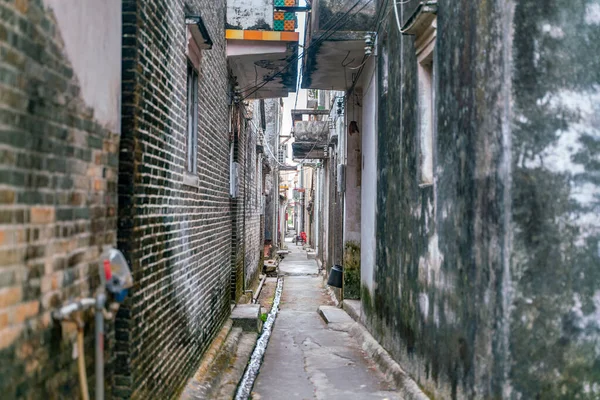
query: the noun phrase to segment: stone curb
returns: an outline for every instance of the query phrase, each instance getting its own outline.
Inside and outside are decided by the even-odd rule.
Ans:
[[[189,379],[179,397],[180,400],[190,400],[198,397],[203,398],[209,393],[215,383],[217,378],[211,374],[211,369],[216,362],[221,357],[231,339],[231,334],[234,333],[232,320],[228,319],[223,326],[219,333],[212,342],[209,348],[205,353],[198,368],[193,377]],[[242,330],[238,328],[240,334]]]
[[[360,344],[362,348],[377,365],[381,371],[385,374],[386,378],[392,381],[397,385],[398,391],[406,400],[431,400],[423,392],[416,383],[393,359],[390,355],[377,341],[357,319],[358,315],[354,313],[348,313],[356,321],[351,327],[349,332],[352,337]]]
[[[227,339],[233,327],[233,321],[229,318],[225,323],[217,336],[213,341],[203,357],[200,366],[197,370],[195,374],[194,379],[202,379],[202,377],[206,375],[210,367],[214,362],[216,358],[219,354]]]
[[[357,309],[351,306],[349,306],[347,300],[342,301],[342,307],[344,311],[348,314],[349,314],[352,319],[358,323],[362,323],[361,319],[361,315],[358,313],[362,311]]]
[[[223,371],[221,377],[219,390],[215,393],[213,398],[220,399],[234,399],[237,391],[238,385],[244,374],[250,359],[258,338],[258,334],[254,332],[242,332],[236,345],[237,348],[230,361],[230,366]]]

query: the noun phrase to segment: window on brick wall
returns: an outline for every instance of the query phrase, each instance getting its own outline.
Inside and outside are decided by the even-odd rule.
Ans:
[[[235,155],[234,153],[235,149],[233,127],[233,109],[234,108],[230,107],[229,112],[229,121],[230,143],[229,153],[230,159],[230,196],[235,199],[238,195],[238,164],[235,160]]]
[[[433,184],[434,178],[434,167],[433,163],[434,149],[434,141],[436,125],[435,119],[435,71],[434,54],[436,38],[436,20],[434,19],[428,27],[417,34],[415,40],[417,60],[418,78],[418,100],[419,120],[418,124],[419,138],[419,160],[420,164],[419,173],[419,184],[422,186],[428,186]]]
[[[194,185],[198,183],[198,124],[199,103],[198,99],[199,75],[200,65],[202,57],[202,50],[207,50],[212,48],[212,41],[209,36],[208,32],[200,16],[190,15],[186,15],[186,54],[188,62],[187,65],[186,111],[187,117],[186,136],[185,140],[186,146],[186,170],[187,174],[184,177],[184,183]]]
[[[186,162],[187,172],[191,174],[197,174],[197,153],[198,131],[198,73],[194,66],[190,63],[188,63],[187,70],[187,125],[186,148],[187,158]]]

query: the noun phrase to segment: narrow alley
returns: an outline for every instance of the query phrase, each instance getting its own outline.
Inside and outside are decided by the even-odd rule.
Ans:
[[[517,400],[600,400],[600,0],[0,0],[0,400],[283,400],[288,399]]]
[[[280,273],[284,278],[284,286],[280,309],[263,363],[252,393],[252,399],[401,399],[372,361],[368,359],[354,338],[347,332],[354,321],[346,314],[347,320],[337,321],[337,327],[329,327],[318,311],[321,306],[333,306],[332,299],[326,290],[315,259],[307,259],[307,252],[290,241],[287,244],[290,252],[280,264]]]

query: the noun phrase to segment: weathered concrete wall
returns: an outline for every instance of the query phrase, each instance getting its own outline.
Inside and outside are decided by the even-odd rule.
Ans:
[[[279,165],[276,159],[279,149],[279,137],[283,118],[281,100],[279,99],[268,99],[264,101],[265,103],[265,115],[266,119],[265,123],[266,127],[265,132],[265,146],[269,146],[265,150],[265,157],[271,169],[265,180],[265,241],[270,243],[275,247],[277,246],[279,201]]]
[[[389,16],[387,41],[380,42],[378,116],[377,256],[373,290],[364,289],[362,299],[371,331],[428,393],[438,398],[485,398],[594,399],[600,396],[598,301],[600,221],[598,215],[600,122],[598,118],[600,18],[597,1],[547,1],[542,8],[533,0],[462,1],[439,1],[437,46],[435,50],[437,131],[434,141],[434,186],[418,187],[417,87],[414,37],[399,37],[393,16]]]
[[[121,23],[117,25],[121,18],[121,0],[110,0],[99,2],[84,2],[77,0],[43,0],[45,4],[52,10],[62,32],[65,52],[71,61],[74,73],[78,78],[82,97],[88,106],[94,108],[94,118],[106,128],[114,132],[120,132],[121,70],[117,68],[90,68],[90,65],[104,65],[108,62],[116,65],[120,60],[120,54],[114,52],[121,47]]]
[[[330,249],[330,207],[330,183],[331,181],[329,167],[331,161],[326,159],[323,163],[322,173],[322,178],[323,182],[322,187],[322,198],[323,200],[321,208],[321,223],[322,227],[321,232],[321,244],[319,257],[324,267],[328,265]]]
[[[327,209],[326,214],[327,219],[325,260],[324,265],[328,274],[333,265],[343,265],[344,250],[343,235],[343,195],[338,190],[338,164],[340,159],[339,146],[331,147],[331,157],[326,160],[325,166],[327,199],[325,205]],[[340,301],[342,297],[341,290],[333,289],[336,296]]]
[[[514,62],[512,109],[510,117],[512,129],[512,183],[510,197],[512,201],[512,238],[511,259],[512,297],[510,327],[511,384],[515,392],[530,398],[600,398],[600,235],[600,56],[600,3],[592,0],[567,1],[553,0],[541,7],[534,1],[521,1],[516,3],[513,22],[514,36],[513,56]]]
[[[227,29],[260,30],[273,30],[273,0],[227,0]]]
[[[361,234],[361,203],[362,169],[362,109],[363,103],[361,90],[357,89],[347,100],[349,102],[345,117],[343,132],[340,132],[343,136],[345,171],[344,210],[344,224],[343,231],[344,242],[352,241],[360,244]],[[351,132],[351,123],[356,121],[357,132]]]
[[[364,32],[372,30],[375,20],[375,15],[376,11],[375,2],[368,0],[360,0],[357,5],[357,1],[323,0],[316,0],[312,2],[313,6],[313,20],[312,29],[323,31],[327,30],[334,26],[336,31],[351,31]]]
[[[326,142],[329,134],[329,123],[326,121],[299,121],[294,124],[294,137],[296,142]]]
[[[76,361],[71,357],[77,328],[73,323],[60,324],[52,320],[50,312],[74,298],[91,296],[99,285],[98,260],[103,245],[116,245],[116,214],[119,135],[121,50],[121,1],[86,2],[29,0],[1,2],[0,10],[0,397],[5,399],[76,398],[79,393]],[[93,316],[85,315],[85,358],[88,371],[93,371],[94,357]],[[109,397],[113,380],[111,354],[114,343],[114,323],[107,326],[106,355],[106,390]],[[88,376],[92,393],[94,376],[91,372]]]
[[[362,139],[362,175],[361,198],[361,285],[369,291],[373,291],[373,280],[376,256],[376,212],[377,190],[377,75],[375,71],[377,67],[376,61],[369,61],[366,67],[365,74],[369,79],[364,83],[363,111],[363,125],[361,133]]]

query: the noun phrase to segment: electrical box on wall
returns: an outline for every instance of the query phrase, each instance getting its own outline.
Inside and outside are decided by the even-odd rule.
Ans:
[[[337,182],[338,192],[340,193],[344,193],[345,191],[345,181],[346,165],[344,164],[338,164],[337,178]]]

